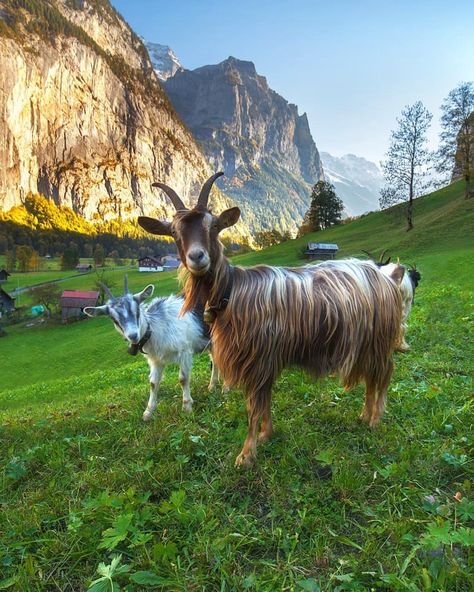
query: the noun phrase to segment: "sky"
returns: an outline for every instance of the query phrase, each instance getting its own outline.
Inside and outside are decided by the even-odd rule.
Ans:
[[[338,156],[353,153],[379,163],[388,148],[390,132],[396,125],[396,119],[404,107],[420,99],[433,114],[433,121],[429,136],[431,147],[436,149],[439,132],[439,107],[446,95],[460,82],[474,80],[474,0],[325,0],[186,0],[111,0],[113,4],[136,32],[147,40],[169,45],[187,70],[218,63],[230,56],[254,62],[258,73],[266,77],[270,87],[307,114],[313,137],[319,150]]]

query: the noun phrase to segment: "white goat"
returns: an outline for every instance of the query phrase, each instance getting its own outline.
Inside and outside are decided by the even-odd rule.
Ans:
[[[405,336],[407,329],[407,323],[414,299],[415,290],[421,278],[421,274],[417,270],[415,264],[411,268],[407,268],[399,287],[402,298],[402,313],[400,339],[397,350],[401,352],[408,352],[411,348],[406,341]],[[398,264],[390,263],[391,257],[384,261],[386,250],[384,250],[377,261],[373,255],[367,251],[362,251],[370,257],[380,270],[386,277],[391,277]]]
[[[130,344],[128,350],[130,354],[135,355],[140,351],[145,357],[150,367],[150,391],[148,403],[143,416],[144,421],[150,420],[157,406],[157,393],[165,366],[170,363],[179,363],[179,378],[183,394],[183,411],[191,412],[193,401],[190,391],[190,380],[193,355],[209,348],[210,339],[206,331],[206,327],[200,315],[195,312],[191,312],[178,316],[183,304],[183,297],[173,296],[162,298],[156,298],[148,305],[144,305],[144,300],[153,294],[154,286],[149,284],[142,292],[135,294],[128,293],[127,279],[125,279],[125,294],[120,297],[114,297],[106,286],[103,286],[108,298],[106,305],[84,308],[84,313],[90,316],[109,315],[116,329]],[[218,380],[218,373],[211,356],[212,369],[209,390],[214,388]]]

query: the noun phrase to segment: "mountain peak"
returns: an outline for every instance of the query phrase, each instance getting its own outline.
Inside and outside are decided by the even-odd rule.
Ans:
[[[171,77],[174,76],[177,71],[184,70],[179,60],[174,52],[169,46],[157,43],[144,41],[149,53],[154,70],[160,80],[166,80]]]

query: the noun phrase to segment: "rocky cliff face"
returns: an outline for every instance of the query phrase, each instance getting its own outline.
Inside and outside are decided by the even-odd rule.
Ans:
[[[338,196],[343,200],[347,214],[351,216],[359,215],[368,211],[373,211],[379,209],[379,202],[380,190],[383,184],[383,174],[376,164],[362,157],[350,154],[339,157],[335,157],[328,153],[321,151],[321,157],[323,164],[326,178],[335,186]]]
[[[265,78],[257,74],[253,63],[231,57],[220,64],[202,67],[192,71],[185,70],[179,71],[164,83],[165,90],[179,114],[201,144],[213,168],[223,170],[226,175],[221,186],[242,208],[245,221],[254,230],[265,228],[296,231],[308,207],[311,185],[324,177],[319,155],[311,134],[306,114],[299,116],[297,107],[289,103],[269,87]]]
[[[16,204],[29,192],[38,192],[90,219],[99,218],[131,217],[141,214],[168,216],[174,211],[160,191],[150,187],[151,181],[159,179],[173,186],[186,200],[196,194],[201,183],[212,172],[204,155],[192,136],[177,116],[157,79],[144,45],[106,0],[0,0],[0,209],[7,209]],[[228,207],[228,200],[217,191],[213,198],[216,209]],[[242,224],[236,234],[248,235]]]

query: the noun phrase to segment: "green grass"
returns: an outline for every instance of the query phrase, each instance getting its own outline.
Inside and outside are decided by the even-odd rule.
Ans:
[[[363,247],[376,251],[387,246],[404,260],[415,258],[423,276],[409,323],[410,353],[396,356],[396,370],[390,389],[387,413],[378,429],[370,430],[357,420],[364,396],[361,386],[346,395],[333,378],[314,383],[300,370],[286,370],[274,388],[274,439],[260,448],[257,466],[247,472],[232,468],[247,429],[241,393],[208,393],[209,365],[207,356],[197,356],[191,385],[196,408],[191,416],[181,413],[177,368],[168,369],[160,393],[156,420],[144,425],[140,419],[147,397],[147,366],[143,358],[131,358],[108,319],[94,319],[64,327],[14,328],[0,343],[2,385],[0,393],[0,589],[81,591],[102,575],[95,573],[100,562],[110,565],[114,555],[122,556],[113,579],[122,590],[211,591],[348,590],[471,591],[474,583],[473,397],[472,296],[472,204],[463,200],[461,187],[454,185],[416,203],[415,231],[407,235],[394,221],[400,210],[370,215],[352,224],[316,234],[318,240],[337,240],[344,255],[357,255]],[[296,263],[307,237],[239,258],[240,263]],[[157,293],[168,293],[176,288],[174,274],[156,274]],[[131,286],[141,289],[153,275],[130,273]]]

